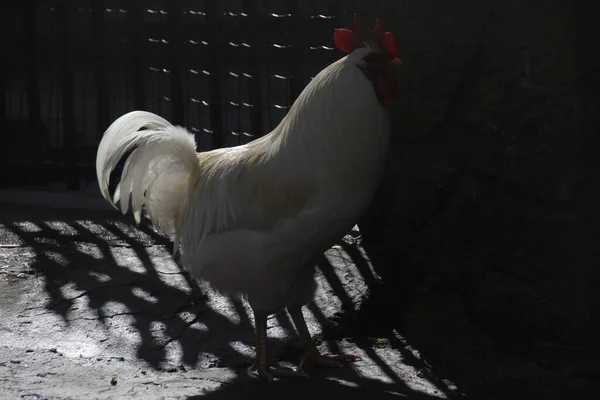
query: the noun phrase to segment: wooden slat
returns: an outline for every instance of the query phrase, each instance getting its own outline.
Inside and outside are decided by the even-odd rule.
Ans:
[[[288,50],[289,86],[289,105],[291,106],[302,90],[302,82],[300,74],[301,70],[302,55],[304,54],[299,33],[299,27],[301,24],[301,18],[302,18],[297,0],[286,0],[286,9],[287,13],[291,14],[290,21],[288,25],[288,34],[289,40],[288,44],[291,45]]]
[[[74,110],[74,70],[72,48],[71,23],[71,5],[69,1],[64,0],[57,3],[57,8],[58,26],[60,47],[62,54],[62,63],[60,73],[60,77],[64,139],[65,157],[65,177],[67,189],[76,191],[79,187],[79,181],[76,168],[76,130]]]
[[[181,126],[185,125],[185,117],[182,86],[181,61],[182,49],[183,42],[181,38],[182,8],[181,0],[170,0],[168,10],[168,26],[170,62],[170,73],[172,117],[172,123]]]
[[[105,21],[105,12],[102,0],[93,0],[92,5],[94,56],[95,93],[96,95],[96,126],[97,134],[101,135],[110,123],[110,109],[109,102],[108,83],[106,71],[106,44],[104,39],[106,34]]]
[[[206,16],[205,32],[208,39],[209,69],[210,74],[209,93],[210,110],[212,137],[212,149],[224,147],[224,140],[223,117],[222,112],[221,73],[221,58],[219,54],[221,47],[221,43],[219,31],[220,27],[220,18],[217,1],[205,1],[204,5]]]
[[[27,58],[25,63],[27,83],[27,100],[28,114],[31,136],[34,140],[32,142],[33,154],[36,161],[42,161],[45,148],[44,144],[48,142],[48,138],[44,136],[44,132],[41,115],[41,107],[38,64],[39,40],[38,30],[36,18],[37,14],[37,2],[33,1],[25,1],[23,4],[23,14],[22,18],[25,37],[25,43]]]
[[[248,66],[249,72],[252,77],[249,83],[249,101],[253,106],[251,110],[251,133],[257,137],[264,135],[263,116],[262,91],[262,84],[260,66],[261,55],[259,39],[260,28],[257,8],[255,0],[245,0],[243,3],[244,10],[248,15],[248,22],[245,27],[247,31],[248,41],[251,47],[248,62]]]
[[[130,0],[127,15],[129,27],[130,61],[132,66],[134,101],[134,108],[140,110],[144,110],[146,102],[144,83],[144,78],[146,70],[143,64],[143,50],[145,46],[143,46],[144,41],[143,36],[143,10],[140,1],[134,0]]]

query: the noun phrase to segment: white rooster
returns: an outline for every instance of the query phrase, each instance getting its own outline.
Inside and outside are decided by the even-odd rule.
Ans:
[[[301,308],[313,299],[316,290],[315,260],[353,227],[370,202],[383,170],[389,139],[388,107],[393,103],[397,89],[391,66],[398,63],[396,44],[391,32],[384,33],[378,19],[373,31],[360,28],[355,16],[355,31],[336,29],[334,35],[335,46],[349,54],[321,71],[301,93],[283,120],[272,132],[246,145],[197,153],[193,135],[150,112],[135,111],[118,118],[105,132],[97,152],[96,169],[102,195],[113,205],[118,202],[123,213],[127,213],[130,203],[136,222],[140,221],[143,206],[147,216],[157,228],[170,236],[181,253],[181,264],[195,277],[208,282],[221,293],[244,296],[254,311],[256,338],[256,362],[252,368],[262,377],[305,375],[302,367],[308,364],[334,365],[351,360],[352,356],[327,356],[319,354],[306,325]],[[298,371],[268,365],[266,347],[266,320],[268,315],[286,308],[306,349]],[[109,176],[123,155],[131,151],[112,201],[108,187]]]

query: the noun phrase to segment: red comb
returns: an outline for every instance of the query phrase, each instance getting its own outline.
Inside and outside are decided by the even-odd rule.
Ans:
[[[376,21],[375,26],[373,30],[379,32],[383,30],[382,25],[382,24],[379,18]]]
[[[375,23],[374,29],[370,31],[364,28],[360,23],[358,16],[354,13],[354,31],[343,28],[334,30],[334,41],[337,48],[347,53],[351,53],[355,48],[365,47],[365,42],[370,41],[375,42],[379,47],[381,51],[386,53],[393,57],[397,57],[397,45],[394,36],[389,32],[384,33],[381,21],[378,18]]]

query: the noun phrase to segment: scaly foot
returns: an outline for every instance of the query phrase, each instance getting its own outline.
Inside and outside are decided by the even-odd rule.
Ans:
[[[269,381],[272,381],[274,377],[279,377],[308,378],[307,374],[300,370],[294,370],[289,368],[268,366],[268,361],[266,347],[266,341],[267,337],[266,333],[267,329],[266,322],[268,314],[255,312],[254,314],[255,320],[257,341],[256,350],[256,362],[249,368],[249,372],[254,373],[263,378]]]
[[[301,307],[288,307],[287,309],[295,325],[301,340],[305,348],[305,352],[299,368],[301,370],[308,369],[313,366],[316,365],[324,367],[342,367],[348,363],[362,359],[356,355],[350,355],[340,354],[336,355],[324,354],[320,354],[311,336],[302,312]]]

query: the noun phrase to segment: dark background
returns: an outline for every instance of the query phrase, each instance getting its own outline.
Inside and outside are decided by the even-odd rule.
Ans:
[[[331,29],[345,25],[354,10],[370,21],[379,16],[398,39],[403,65],[397,72],[401,91],[397,105],[391,110],[393,137],[389,169],[374,203],[361,223],[363,242],[383,280],[356,314],[340,316],[340,326],[356,335],[372,335],[397,328],[437,368],[452,375],[462,387],[487,398],[529,393],[544,398],[569,396],[599,380],[600,273],[598,266],[600,229],[597,205],[600,200],[598,149],[599,66],[597,17],[600,10],[591,2],[559,0],[349,1],[152,1],[10,2],[3,4],[0,124],[0,185],[23,187],[56,183],[64,190],[79,190],[94,183],[95,150],[101,134],[115,117],[133,109],[147,109],[195,132],[201,150],[247,142],[274,128],[310,77],[343,54],[332,48]]]

